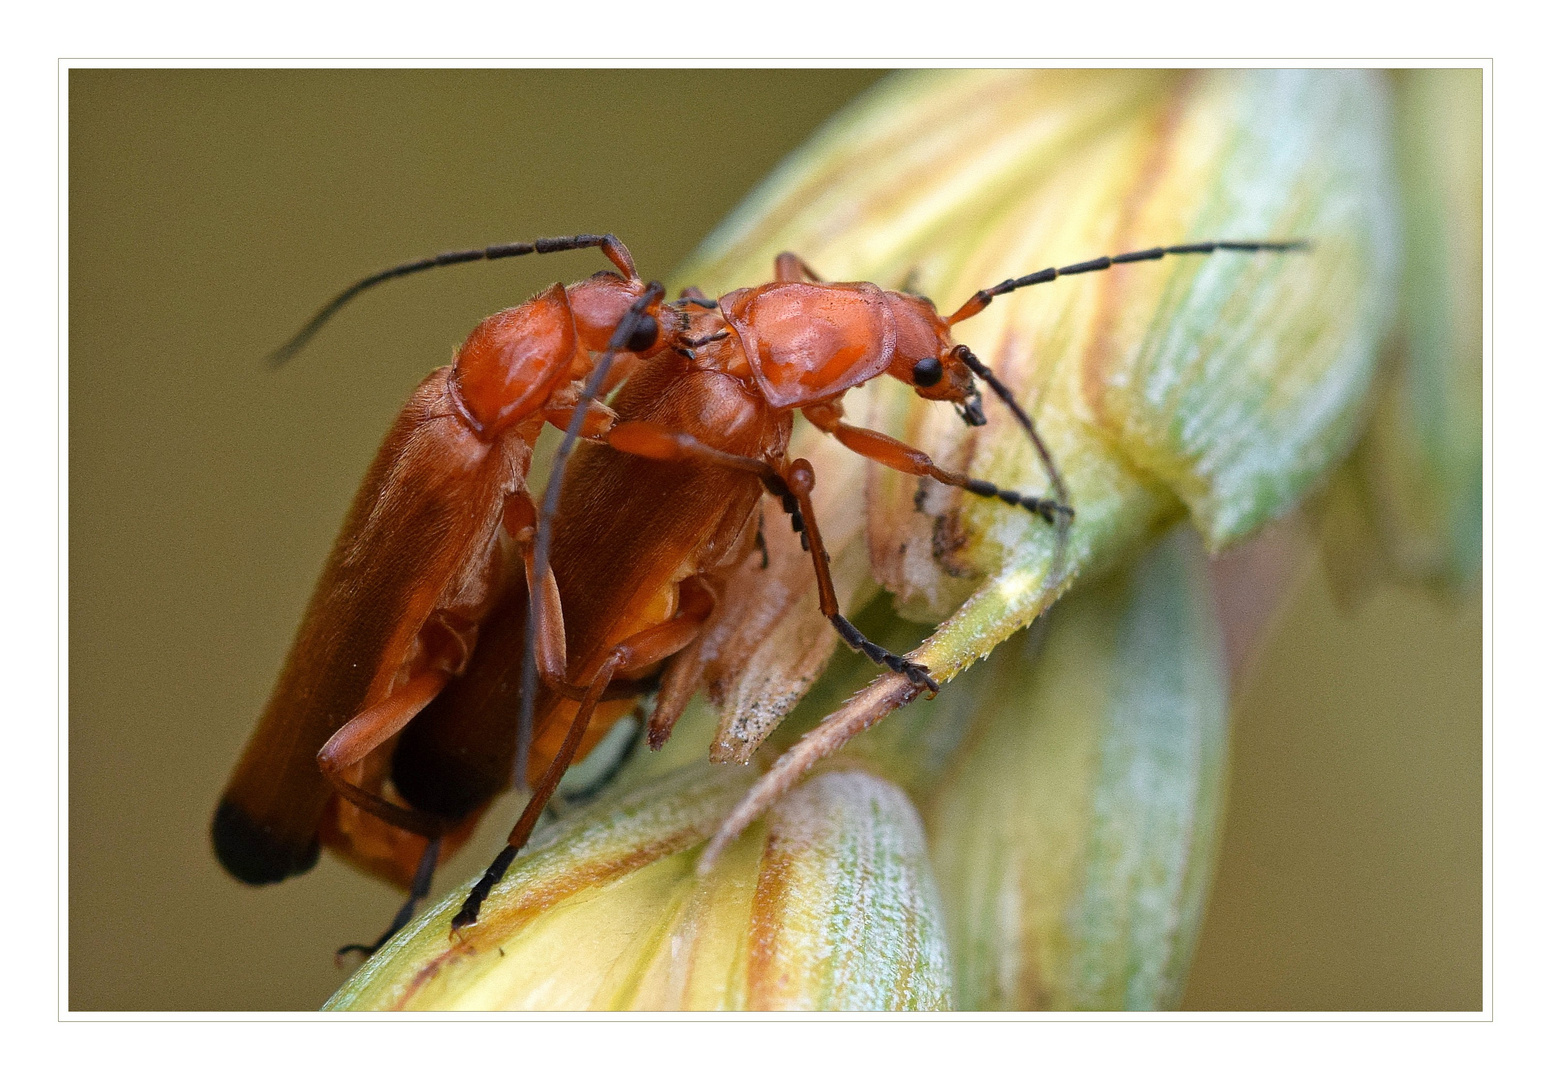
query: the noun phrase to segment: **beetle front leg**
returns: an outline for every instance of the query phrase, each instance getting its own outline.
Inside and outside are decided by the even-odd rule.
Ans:
[[[894,470],[911,475],[927,477],[982,497],[995,498],[1009,505],[1022,507],[1050,524],[1060,526],[1070,522],[1075,516],[1073,509],[1054,499],[1001,488],[989,482],[939,468],[926,453],[880,432],[848,425],[839,419],[838,408],[830,405],[805,409],[803,414],[819,428],[834,437],[853,452]]]
[[[552,395],[543,412],[544,420],[563,431],[569,428],[578,400],[582,397],[581,385],[573,382]],[[618,422],[618,417],[611,408],[596,399],[588,401],[579,436],[589,440],[600,440]],[[611,370],[611,376],[618,372],[618,378],[612,378],[610,382],[617,383],[630,373],[627,365],[616,363]],[[600,391],[605,393],[613,387],[605,385]]]
[[[807,524],[804,540],[811,555],[820,591],[820,609],[849,647],[864,654],[872,661],[907,677],[914,686],[937,692],[939,685],[924,666],[899,656],[873,643],[860,632],[840,611],[829,569],[829,561],[817,524],[811,501],[814,478],[811,464],[804,459],[794,459],[786,471],[786,483],[799,508],[800,517],[794,517],[794,521]]]

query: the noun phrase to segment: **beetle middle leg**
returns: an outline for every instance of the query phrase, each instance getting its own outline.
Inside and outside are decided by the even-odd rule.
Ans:
[[[907,676],[912,684],[936,692],[939,687],[926,668],[871,643],[840,611],[810,496],[814,481],[811,464],[802,459],[795,459],[782,470],[764,460],[718,450],[689,435],[649,421],[625,421],[610,429],[605,441],[616,450],[656,460],[697,462],[757,474],[770,492],[780,498],[805,546],[811,553],[820,595],[820,609],[849,647],[881,665]]]
[[[763,511],[760,511],[754,539],[755,548],[761,553],[761,570],[769,569],[770,561],[769,552],[764,532],[764,526]]]
[[[360,713],[338,730],[317,754],[320,769],[342,798],[391,826],[427,838],[427,845],[421,856],[406,899],[383,934],[370,946],[349,944],[336,951],[336,959],[354,951],[370,956],[410,921],[421,901],[429,894],[431,879],[441,853],[441,837],[449,824],[435,815],[400,806],[349,781],[344,773],[393,738],[444,688],[451,677],[446,671],[430,670],[416,675],[381,703]]]
[[[584,805],[593,801],[606,790],[636,756],[636,752],[644,741],[643,737],[648,715],[643,707],[637,706],[628,717],[620,722],[630,724],[630,734],[624,747],[600,774],[577,787],[563,792],[558,791],[552,798],[552,804],[563,808]],[[595,755],[599,752],[595,748],[591,753]]]

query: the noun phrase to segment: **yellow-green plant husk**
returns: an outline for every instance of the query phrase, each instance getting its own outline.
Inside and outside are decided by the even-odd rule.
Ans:
[[[1483,519],[1483,73],[1479,70],[1418,70],[1394,73],[1397,155],[1405,240],[1399,324],[1378,383],[1373,422],[1347,479],[1377,535],[1367,540],[1389,573],[1458,588],[1471,586],[1480,575]],[[1360,560],[1363,551],[1334,554]],[[1362,545],[1362,537],[1349,537],[1346,544]]]
[[[794,790],[703,879],[694,874],[694,855],[752,778],[744,771],[697,764],[567,818],[540,834],[493,891],[478,923],[452,938],[449,923],[465,892],[456,892],[380,950],[327,1004],[334,1009],[486,1010],[681,1009],[821,1010],[938,1009],[951,1007],[951,980],[942,920],[918,814],[903,791],[864,772],[825,773]]]
[[[1114,580],[1081,592],[1050,615],[1050,622],[993,654],[968,742],[926,804],[933,852],[948,911],[960,1007],[980,1009],[1156,1009],[1176,1006],[1201,915],[1219,828],[1226,761],[1228,690],[1202,549],[1189,530],[1178,530]]]

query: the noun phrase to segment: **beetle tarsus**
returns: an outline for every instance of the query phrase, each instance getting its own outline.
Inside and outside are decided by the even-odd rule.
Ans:
[[[471,891],[460,909],[451,920],[451,930],[459,931],[476,922],[482,905],[493,887],[503,876],[518,853],[516,849],[508,845],[503,849]]]
[[[1069,525],[1075,518],[1075,510],[1053,499],[1029,496],[1023,496],[1018,501],[1019,505],[1036,514],[1049,524],[1056,525],[1058,516],[1063,520],[1058,524]]]
[[[398,910],[384,933],[372,945],[348,944],[335,951],[336,964],[350,953],[359,952],[364,959],[370,958],[410,922],[421,901],[429,895],[431,880],[440,855],[441,847],[441,837],[432,837],[422,855],[406,901]]]
[[[896,667],[890,663],[890,667],[909,678],[913,685],[924,688],[934,694],[940,690],[939,684],[930,674],[928,668],[916,663],[900,658],[900,665]]]
[[[889,668],[893,671],[906,676],[914,685],[935,693],[941,688],[925,667],[882,648],[868,639],[843,615],[837,613],[829,617],[830,621],[847,645],[866,656],[875,663]]]

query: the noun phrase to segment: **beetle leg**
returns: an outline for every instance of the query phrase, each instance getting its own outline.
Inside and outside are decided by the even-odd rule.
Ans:
[[[586,687],[578,687],[566,681],[567,658],[562,604],[552,568],[546,568],[543,589],[536,587],[536,561],[532,539],[536,510],[527,492],[517,492],[508,497],[504,520],[505,527],[518,541],[524,563],[527,594],[533,607],[534,653],[538,673],[545,683],[572,700],[579,700],[586,694]],[[635,696],[654,687],[656,680],[617,679],[604,695],[604,700]]]
[[[769,552],[763,529],[763,513],[762,509],[759,513],[759,519],[755,534],[754,544],[761,556],[761,570],[768,569],[770,563]]]
[[[451,923],[454,932],[477,921],[479,910],[494,884],[499,881],[531,834],[543,809],[572,760],[591,719],[595,707],[614,670],[620,665],[617,653],[611,653],[597,673],[573,720],[564,742],[534,791],[508,838],[507,844],[474,887]]]
[[[1072,520],[1074,510],[1054,499],[1024,494],[938,467],[927,454],[883,433],[846,424],[818,410],[805,410],[805,416],[854,452],[887,467],[910,475],[925,476],[983,497],[996,498],[1010,505],[1020,506],[1052,525]]]
[[[650,748],[656,750],[662,748],[697,687],[706,661],[701,657],[688,658],[684,651],[711,617],[716,605],[716,594],[702,576],[693,576],[680,582],[678,612],[674,618],[657,629],[677,628],[657,639],[651,648],[658,658],[677,656],[664,678],[647,731],[647,741]]]
[[[796,282],[804,280],[820,283],[824,281],[805,261],[792,252],[782,252],[775,259],[775,280],[779,282]]]
[[[536,567],[532,544],[526,540],[521,543],[529,598],[534,598],[536,632],[534,650],[539,676],[562,696],[580,701],[588,689],[584,686],[576,686],[566,681],[567,660],[563,614],[559,592],[552,568],[546,568],[544,588],[540,589],[535,586]],[[605,691],[602,701],[634,697],[656,687],[656,679],[617,679]],[[513,500],[520,508],[525,503],[528,515],[533,515],[532,502],[524,495]]]
[[[785,485],[780,472],[765,460],[730,453],[710,446],[691,435],[652,421],[622,421],[609,430],[603,440],[611,447],[622,452],[658,461],[694,461],[758,475],[769,486],[773,483]]]
[[[620,774],[633,759],[642,742],[647,717],[644,709],[638,705],[630,714],[629,721],[634,728],[627,746],[617,759],[607,767],[602,774],[583,788],[568,790],[563,797],[568,806],[583,805],[597,798]],[[618,679],[613,685],[618,685]]]
[[[791,462],[786,471],[786,482],[799,507],[799,515],[794,515],[794,524],[808,523],[804,537],[812,558],[820,592],[820,609],[849,647],[865,655],[874,662],[906,676],[914,686],[936,692],[940,687],[925,667],[886,650],[867,639],[840,611],[829,570],[829,560],[819,533],[811,501],[814,478],[811,464],[800,457]]]
[[[506,528],[518,541],[524,563],[527,592],[533,607],[534,653],[538,673],[545,683],[572,700],[579,700],[586,694],[586,687],[578,687],[566,682],[567,657],[562,605],[552,568],[546,568],[543,588],[538,588],[535,581],[537,570],[532,538],[536,510],[527,492],[517,492],[508,497],[504,520]],[[650,687],[636,680],[619,680],[603,698],[634,696]]]
[[[534,579],[536,568],[531,544],[524,545],[523,556],[530,600],[535,608],[534,620],[536,625],[534,652],[540,676],[551,685],[561,685],[565,682],[567,662],[564,623],[558,586],[551,568],[546,568],[543,586],[539,588]]]
[[[408,924],[420,902],[429,895],[432,876],[440,856],[441,837],[431,837],[420,860],[405,903],[398,909],[385,932],[370,946],[355,944],[344,945],[336,951],[336,961],[351,952],[360,952],[364,958],[374,954],[401,929]]]
[[[581,396],[581,388],[573,382],[552,395],[543,412],[544,420],[562,430],[566,430],[569,426],[578,400]],[[596,400],[589,400],[579,433],[580,437],[591,440],[600,440],[619,419],[611,408]],[[624,365],[617,365],[624,375],[630,374]]]
[[[452,922],[455,931],[476,922],[481,905],[528,839],[566,769],[570,766],[605,689],[617,671],[639,669],[653,664],[685,647],[698,631],[709,611],[703,613],[685,612],[666,622],[633,635],[612,649],[594,674],[559,751],[543,775],[508,838],[507,845],[472,890]]]
[[[396,827],[421,836],[437,837],[445,830],[445,823],[435,816],[396,805],[349,782],[343,775],[344,770],[359,762],[403,729],[446,685],[451,676],[445,671],[432,670],[417,674],[383,701],[352,718],[327,741],[317,755],[319,767],[338,793],[353,804]]]

